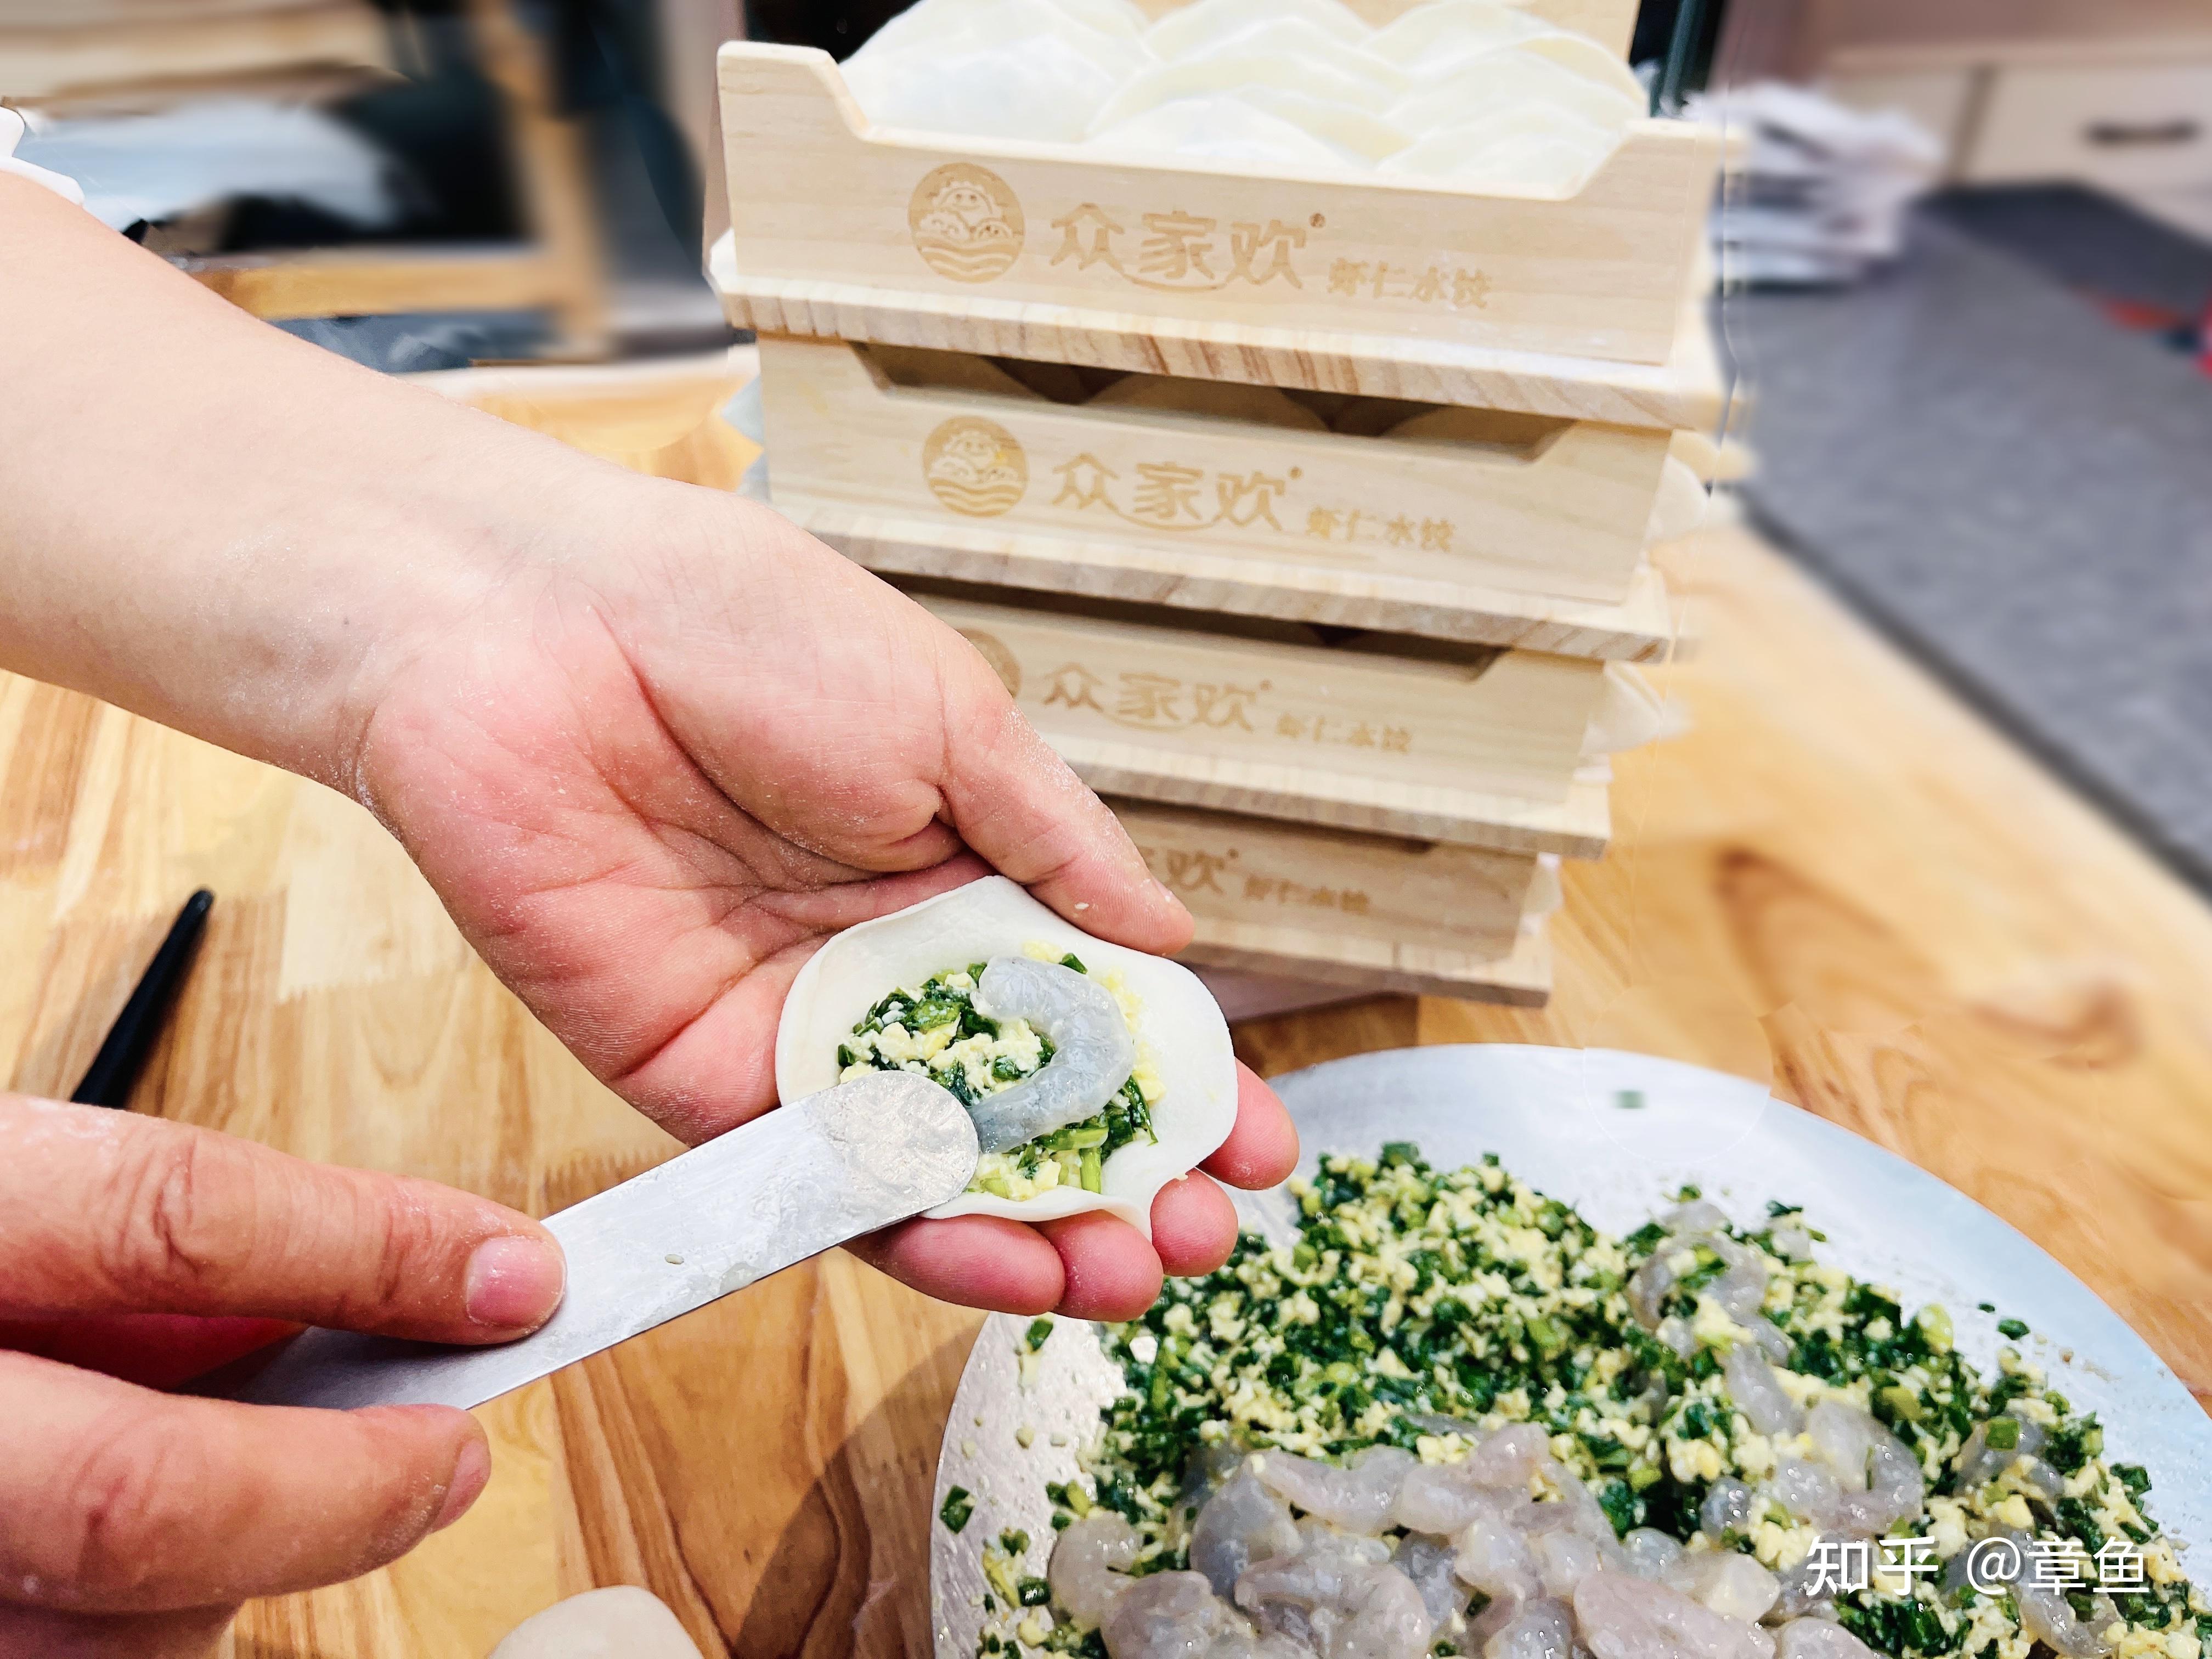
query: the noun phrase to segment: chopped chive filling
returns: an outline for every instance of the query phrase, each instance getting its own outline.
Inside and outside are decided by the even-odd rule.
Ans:
[[[977,963],[935,974],[917,988],[893,990],[873,1006],[836,1052],[842,1075],[862,1070],[906,1070],[925,1075],[948,1089],[966,1106],[1033,1075],[1051,1061],[1054,1050],[1049,1039],[1019,1019],[995,1020],[974,1007],[973,994],[987,964]],[[1019,1201],[1061,1185],[1102,1192],[1104,1160],[1136,1140],[1157,1141],[1149,1101],[1137,1075],[1131,1076],[1102,1112],[1004,1152],[985,1154],[969,1190]],[[1070,953],[1060,958],[1063,965],[1088,973],[1080,960]]]
[[[956,1486],[950,1489],[939,1511],[939,1517],[948,1529],[957,1534],[963,1530],[972,1516],[974,1506],[973,1496],[964,1488]]]
[[[1047,1486],[1055,1534],[1102,1507],[1121,1514],[1138,1533],[1132,1577],[1188,1567],[1190,1480],[1202,1450],[1277,1449],[1340,1462],[1370,1445],[1398,1445],[1429,1462],[1454,1462],[1479,1437],[1511,1422],[1542,1425],[1554,1455],[1586,1486],[1618,1533],[1656,1527],[1694,1549],[1735,1549],[1779,1574],[1803,1560],[1818,1529],[1785,1508],[1770,1483],[1779,1460],[1805,1448],[1755,1431],[1729,1393],[1722,1361],[1747,1334],[1707,1295],[1680,1288],[1713,1266],[1656,1222],[1619,1239],[1486,1160],[1455,1170],[1432,1169],[1408,1143],[1391,1143],[1375,1158],[1326,1156],[1311,1182],[1297,1182],[1298,1237],[1279,1247],[1248,1233],[1223,1268],[1200,1279],[1172,1280],[1141,1320],[1101,1328],[1124,1380],[1076,1477]],[[1713,1229],[1756,1257],[1766,1277],[1761,1315],[1786,1341],[1792,1394],[1870,1411],[1920,1461],[1925,1479],[1923,1510],[1892,1531],[1929,1539],[1939,1563],[2002,1528],[2036,1547],[2136,1546],[2146,1569],[2136,1588],[2110,1589],[2114,1659],[2212,1659],[2212,1603],[2191,1583],[2144,1504],[2152,1480],[2139,1464],[2104,1462],[2105,1433],[2011,1348],[1985,1376],[1956,1351],[1950,1317],[1810,1258],[1802,1209],[1777,1202],[1753,1223]],[[1897,1659],[2051,1659],[2022,1624],[2017,1598],[1928,1574],[1899,1595],[1876,1586],[1837,1595],[1833,1617],[1880,1654]],[[1104,1656],[1100,1636],[1055,1608],[1020,1634],[985,1632],[981,1650]],[[1662,1252],[1674,1273],[1666,1312],[1683,1316],[1688,1340],[1665,1344],[1636,1318],[1629,1280]],[[1723,1478],[1742,1483],[1749,1513],[1715,1538],[1703,1532],[1705,1499]]]

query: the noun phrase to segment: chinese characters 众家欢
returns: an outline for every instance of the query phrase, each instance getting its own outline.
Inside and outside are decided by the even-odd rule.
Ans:
[[[1148,670],[1121,670],[1112,679],[1071,659],[1046,676],[1042,705],[1095,713],[1115,725],[1146,731],[1212,730],[1272,735],[1293,740],[1409,754],[1413,734],[1408,727],[1360,719],[1308,714],[1279,708],[1272,714],[1260,704],[1273,688],[1267,679],[1252,684],[1187,680],[1176,676]]]
[[[1323,506],[1308,507],[1302,521],[1285,503],[1296,468],[1285,472],[1218,471],[1212,473],[1169,459],[1138,463],[1130,479],[1087,450],[1050,471],[1061,481],[1050,505],[1080,512],[1096,508],[1146,530],[1197,532],[1223,527],[1429,552],[1452,552],[1455,526],[1450,519]]]
[[[1316,885],[1249,870],[1231,870],[1241,856],[1235,848],[1218,853],[1205,849],[1164,848],[1139,844],[1139,849],[1149,866],[1180,896],[1193,896],[1210,893],[1227,897],[1238,893],[1248,902],[1273,902],[1279,906],[1339,910],[1347,915],[1367,916],[1372,907],[1371,895],[1358,888]]]
[[[1176,209],[1117,216],[1097,202],[1084,202],[1050,223],[1061,238],[1048,263],[1072,265],[1078,271],[1102,266],[1136,286],[1167,292],[1211,292],[1240,283],[1259,289],[1278,283],[1304,291],[1297,256],[1307,249],[1309,229],[1322,223],[1318,214],[1302,225],[1273,219],[1229,222]],[[1455,264],[1416,265],[1338,258],[1330,261],[1326,289],[1330,295],[1377,301],[1401,300],[1459,309],[1486,307],[1493,284],[1483,272]]]
[[[2062,1590],[2094,1583],[2105,1589],[2140,1592],[2146,1583],[2141,1548],[2124,1540],[2109,1540],[2094,1555],[2071,1538],[2019,1540],[2000,1534],[1977,1541],[1966,1550],[1966,1582],[1978,1591],[1990,1592],[2018,1582]],[[1879,1589],[1892,1594],[1909,1594],[1914,1578],[1934,1576],[1944,1570],[1929,1538],[1916,1536],[1878,1539],[1820,1540],[1804,1559],[1810,1596]]]

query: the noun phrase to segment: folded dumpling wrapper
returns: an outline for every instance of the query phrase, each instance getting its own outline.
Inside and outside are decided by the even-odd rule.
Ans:
[[[614,1586],[587,1591],[559,1602],[524,1621],[496,1645],[489,1659],[701,1659],[700,1652],[672,1610],[650,1592],[635,1586]]]
[[[1531,101],[1563,107],[1607,131],[1617,132],[1647,111],[1644,100],[1625,94],[1610,82],[1594,80],[1547,55],[1510,46],[1471,55],[1446,73],[1419,82],[1389,112],[1388,119],[1413,136],[1466,125],[1493,111]]]
[[[1693,466],[1671,453],[1663,464],[1659,487],[1647,523],[1644,538],[1647,546],[1690,533],[1702,522],[1710,503],[1705,484]]]
[[[1337,171],[1350,166],[1365,166],[1298,124],[1261,108],[1242,94],[1261,88],[1246,88],[1237,92],[1182,97],[1150,107],[1097,131],[1087,141],[1087,149],[1114,155],[1170,155],[1182,159],[1245,163],[1273,169]]]
[[[1301,20],[1348,45],[1360,41],[1368,33],[1367,26],[1340,0],[1198,0],[1168,12],[1144,34],[1146,46],[1164,60],[1197,52],[1261,26],[1291,19]]]
[[[1518,42],[1555,32],[1551,25],[1516,7],[1498,3],[1493,0],[1434,0],[1433,3],[1413,8],[1363,40],[1362,49],[1416,76],[1438,72],[1464,55]]]
[[[1137,1004],[1133,1029],[1139,1060],[1156,1072],[1163,1090],[1151,1113],[1158,1140],[1126,1146],[1104,1160],[1100,1194],[1061,1186],[1021,1202],[973,1192],[927,1212],[933,1219],[977,1214],[1034,1222],[1096,1210],[1113,1213],[1149,1237],[1151,1204],[1160,1188],[1193,1170],[1226,1140],[1237,1116],[1237,1071],[1228,1027],[1218,1005],[1198,977],[1176,963],[1100,939],[1068,923],[1007,878],[994,875],[834,936],[801,969],[790,990],[779,1025],[775,1056],[778,1093],[787,1103],[832,1086],[840,1079],[836,1050],[886,993],[995,956],[1023,956],[1032,945],[1079,957],[1093,979],[1120,985]]]

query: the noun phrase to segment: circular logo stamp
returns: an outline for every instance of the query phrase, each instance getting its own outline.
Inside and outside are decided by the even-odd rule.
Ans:
[[[933,270],[952,281],[970,283],[988,282],[1006,271],[1022,250],[1025,226],[1019,202],[1004,179],[986,168],[967,163],[945,163],[927,174],[917,185],[909,203],[909,228],[916,250]]]
[[[1022,678],[1018,662],[1001,641],[989,633],[978,629],[962,630],[963,636],[977,650],[1004,684],[1010,696],[1018,696]]]
[[[932,433],[923,446],[921,462],[926,483],[939,501],[957,514],[979,518],[1002,515],[1021,501],[1029,478],[1025,458],[1018,441],[1005,428],[985,418],[962,416],[945,421]]]

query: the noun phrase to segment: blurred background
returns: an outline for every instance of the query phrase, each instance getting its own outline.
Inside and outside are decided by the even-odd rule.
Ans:
[[[1756,526],[2195,883],[2212,885],[2212,5],[2195,0],[1649,0],[1632,51],[1660,105],[1730,124],[1748,146],[1715,212],[1726,354],[1757,395],[1742,503]],[[735,343],[701,273],[702,251],[726,225],[711,59],[718,41],[745,36],[853,52],[901,6],[880,0],[0,0],[0,98],[31,121],[22,155],[82,179],[94,211],[244,307],[337,351],[393,373],[495,364],[702,364]]]

